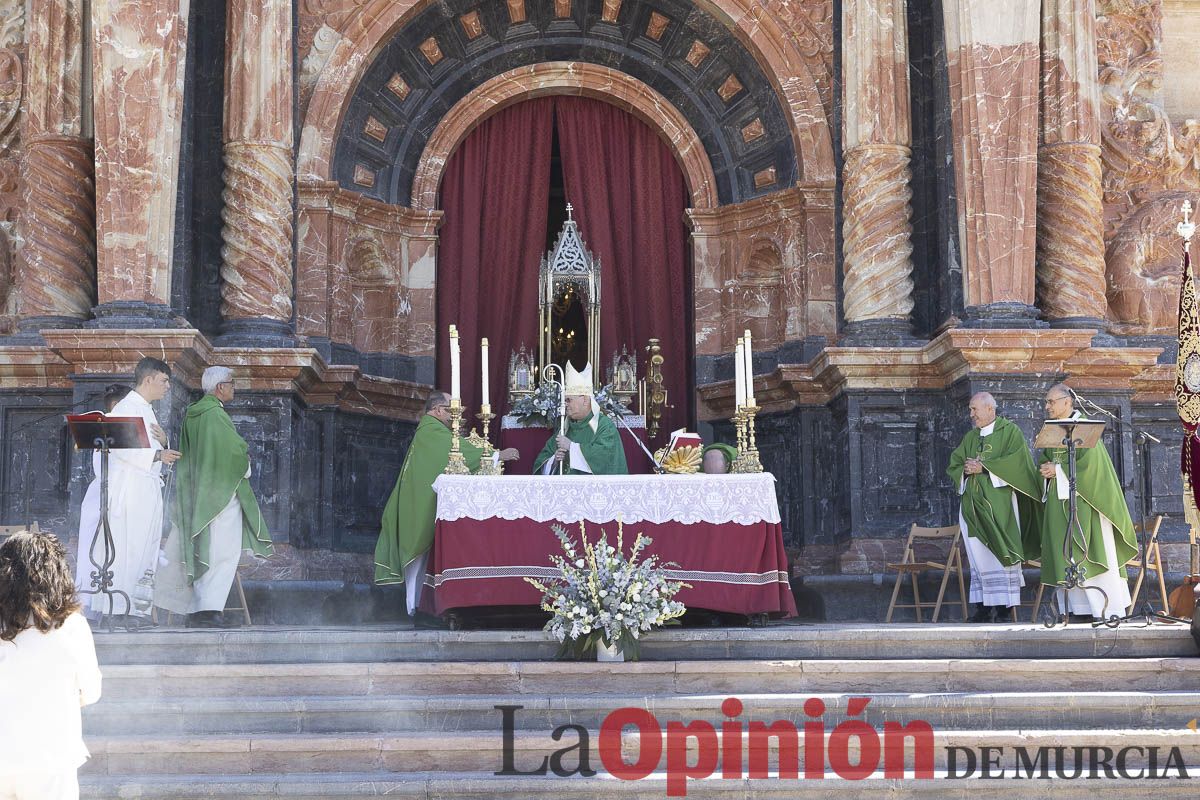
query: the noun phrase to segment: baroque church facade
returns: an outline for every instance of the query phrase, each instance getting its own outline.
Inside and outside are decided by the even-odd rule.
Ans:
[[[438,288],[457,267],[441,259],[443,175],[451,158],[488,119],[536,98],[571,95],[614,106],[652,129],[671,151],[686,188],[687,346],[668,357],[688,364],[688,396],[675,399],[684,423],[727,438],[734,399],[732,349],[743,328],[754,333],[759,450],[775,478],[793,565],[804,574],[874,573],[895,557],[910,523],[949,524],[956,510],[944,463],[965,428],[969,395],[985,389],[1028,434],[1037,428],[1043,391],[1063,378],[1125,422],[1105,434],[1134,513],[1169,514],[1167,551],[1183,554],[1177,422],[1173,397],[1180,205],[1200,192],[1200,89],[1188,89],[1187,32],[1200,33],[1200,14],[1175,0],[1012,0],[1000,16],[991,0],[216,0],[0,0],[0,492],[7,524],[31,517],[50,530],[71,532],[88,474],[56,414],[87,407],[144,354],[167,359],[177,380],[160,417],[171,431],[208,365],[232,366],[240,383],[233,417],[251,445],[255,486],[281,555],[255,574],[268,579],[368,581],[379,516],[438,368]],[[1135,445],[1134,427],[1163,439],[1143,453]]]

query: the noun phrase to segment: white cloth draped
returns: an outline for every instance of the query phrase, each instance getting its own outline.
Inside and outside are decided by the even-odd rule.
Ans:
[[[626,524],[640,522],[693,524],[701,522],[749,525],[764,522],[777,525],[781,520],[775,490],[775,478],[769,473],[713,475],[628,475],[556,477],[530,476],[489,477],[441,475],[432,484],[437,496],[437,519],[451,521],[467,518],[476,520],[529,518],[536,522],[605,523],[621,520]]]

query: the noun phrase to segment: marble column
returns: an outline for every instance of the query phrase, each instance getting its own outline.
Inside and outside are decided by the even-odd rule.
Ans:
[[[96,184],[97,248],[97,327],[164,327],[178,324],[171,309],[171,269],[178,184],[189,0],[126,0],[122,2],[91,2]]]
[[[1037,298],[1043,315],[1054,326],[1105,329],[1107,311],[1101,173],[1100,97],[1097,62],[1094,0],[1043,0],[1041,77],[1042,91],[1042,126],[1038,155]]]
[[[18,253],[15,279],[20,330],[32,332],[45,328],[75,327],[90,316],[95,300],[95,223],[93,149],[83,112],[85,11],[83,0],[30,0],[28,7],[26,55],[26,108],[20,124],[24,149],[21,167],[22,203],[25,210],[19,222],[23,245]]]
[[[994,0],[944,0],[944,14],[958,217],[959,248],[964,276],[964,325],[978,327],[1041,327],[1035,302],[1037,146],[1039,104],[1040,0],[1012,0],[1000,10]]]
[[[224,136],[224,192],[222,266],[222,343],[258,344],[287,343],[293,336],[293,191],[292,0],[228,0],[227,21]]]
[[[885,338],[889,341],[912,333],[909,320],[913,305],[910,163],[912,140],[908,74],[906,0],[845,0],[842,6],[843,78],[843,253],[844,257],[843,296],[844,333],[852,341]]]

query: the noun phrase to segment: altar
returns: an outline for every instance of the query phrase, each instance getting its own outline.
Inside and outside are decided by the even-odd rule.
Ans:
[[[551,579],[559,574],[548,557],[561,551],[551,525],[560,524],[576,537],[583,521],[590,541],[602,535],[615,546],[619,519],[624,524],[624,547],[628,550],[639,532],[653,539],[645,554],[658,556],[670,578],[691,584],[676,596],[689,608],[749,615],[794,616],[797,610],[791,592],[774,479],[770,473],[726,475],[645,475],[552,477],[532,476],[479,477],[442,475],[433,484],[438,497],[435,536],[423,602],[439,615],[452,609],[491,606],[538,606],[542,595],[524,578]]]

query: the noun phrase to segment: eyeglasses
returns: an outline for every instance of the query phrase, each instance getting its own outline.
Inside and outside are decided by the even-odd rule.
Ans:
[[[1052,403],[1071,399],[1067,396],[1058,396],[1060,397],[1049,398],[1049,397],[1044,400],[1044,404],[1050,404]]]

